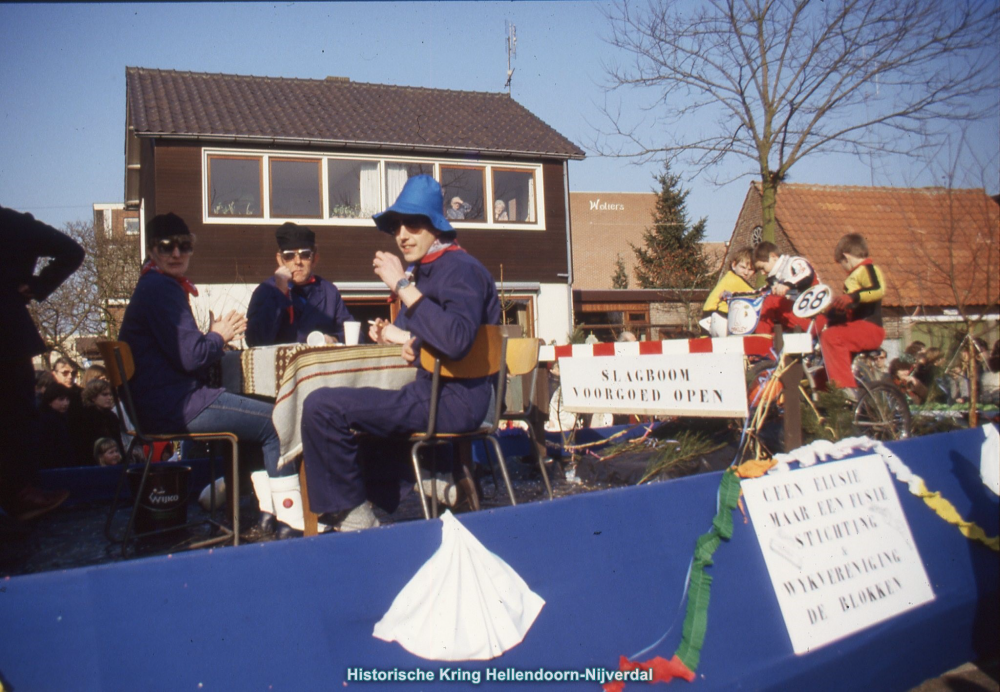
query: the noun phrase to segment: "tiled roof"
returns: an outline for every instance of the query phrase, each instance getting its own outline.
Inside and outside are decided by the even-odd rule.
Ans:
[[[541,156],[582,159],[584,152],[506,94],[407,87],[352,82],[342,78],[315,80],[183,72],[130,67],[126,69],[129,112],[137,136],[194,137],[295,143],[313,145],[353,145],[382,148]]]
[[[839,289],[846,274],[832,258],[838,239],[848,233],[859,233],[866,238],[873,261],[882,268],[889,285],[885,305],[919,306],[991,305],[998,301],[998,264],[1000,260],[1000,207],[982,189],[900,188],[783,184],[778,190],[776,214],[777,221],[798,254],[811,260],[824,282]]]

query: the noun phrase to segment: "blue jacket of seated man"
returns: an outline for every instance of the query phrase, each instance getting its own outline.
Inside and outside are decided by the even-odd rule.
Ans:
[[[417,338],[414,347],[418,352],[425,340],[450,359],[460,359],[470,351],[480,325],[494,325],[500,323],[501,309],[493,278],[479,261],[464,251],[443,252],[434,262],[416,265],[412,280],[423,296],[418,302],[398,314],[394,324]],[[431,373],[419,369],[418,379],[431,380]]]
[[[274,277],[267,279],[254,290],[247,311],[248,324],[245,336],[247,344],[252,347],[282,344],[305,343],[310,332],[318,331],[344,341],[344,321],[354,321],[337,288],[330,282],[314,274],[310,282],[300,286],[291,284],[288,296],[277,288]]]
[[[150,271],[140,277],[124,315],[119,338],[129,344],[135,364],[135,373],[130,383],[139,423],[150,433],[179,431],[219,397],[224,390],[208,386],[208,367],[222,358],[224,347],[223,337],[215,332],[204,333],[199,329],[192,313],[186,292],[173,278],[155,271]]]
[[[333,388],[316,390],[305,400],[302,423],[302,434],[309,484],[309,496],[316,513],[340,512],[360,505],[367,497],[387,511],[393,511],[399,502],[399,483],[393,477],[411,475],[405,455],[398,460],[389,456],[362,469],[358,462],[359,442],[353,431],[361,431],[382,439],[424,429],[428,421],[432,374],[418,368],[416,380],[397,391],[368,388]],[[500,323],[501,308],[492,276],[480,262],[463,251],[448,251],[430,262],[415,266],[412,279],[423,297],[398,315],[395,324],[416,337],[415,348],[427,342],[452,359],[463,358],[470,350],[480,326]],[[486,417],[492,392],[491,377],[466,380],[445,380],[441,388],[438,423],[440,432],[463,432],[476,429]]]

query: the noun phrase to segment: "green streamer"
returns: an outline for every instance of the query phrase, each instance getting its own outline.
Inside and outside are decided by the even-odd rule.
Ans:
[[[719,491],[719,509],[712,523],[712,528],[697,539],[688,592],[688,599],[681,641],[675,654],[693,673],[698,667],[707,627],[712,578],[704,569],[713,564],[712,557],[723,539],[728,540],[733,534],[732,512],[737,506],[740,490],[740,480],[730,468],[723,475]]]

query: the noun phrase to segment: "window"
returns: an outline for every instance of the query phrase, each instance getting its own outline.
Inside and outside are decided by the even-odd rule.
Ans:
[[[499,223],[535,223],[536,219],[534,173],[529,171],[493,168],[493,221]]]
[[[135,218],[125,218],[124,221],[124,228],[126,235],[139,235],[139,219]]]
[[[237,216],[262,217],[261,158],[255,157],[209,156],[208,164],[209,214],[215,216],[232,217]]]
[[[301,160],[270,158],[270,216],[280,218],[322,218],[322,203],[320,183],[320,160]]]
[[[386,185],[385,206],[389,206],[394,203],[406,182],[409,178],[419,175],[434,175],[434,165],[429,163],[399,162],[387,161],[386,166]]]
[[[484,208],[484,186],[485,168],[464,167],[460,168],[442,165],[440,182],[444,192],[445,215],[451,221],[485,221]]]
[[[204,222],[219,224],[280,224],[288,220],[327,226],[373,225],[371,217],[394,203],[410,177],[427,174],[440,182],[444,193],[444,215],[461,229],[488,230],[496,225],[506,229],[544,230],[545,201],[542,195],[542,165],[516,162],[473,162],[406,157],[384,158],[369,153],[337,154],[300,151],[225,150],[203,149]]]
[[[374,161],[339,159],[329,159],[327,163],[328,169],[328,218],[353,219],[369,218],[383,208],[379,196],[379,161]]]

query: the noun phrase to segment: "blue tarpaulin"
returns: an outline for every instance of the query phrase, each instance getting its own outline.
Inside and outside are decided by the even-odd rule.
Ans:
[[[657,639],[676,617],[694,542],[715,516],[718,472],[639,487],[624,488],[463,515],[458,518],[486,547],[508,562],[547,603],[523,642],[494,661],[453,664],[420,660],[397,645],[372,638],[372,630],[404,585],[439,546],[440,522],[410,522],[363,532],[177,554],[108,565],[10,578],[0,583],[0,675],[6,690],[329,690],[361,686],[384,690],[389,684],[348,682],[349,669],[432,671],[436,681],[400,684],[403,689],[472,689],[475,684],[439,680],[441,668],[472,678],[478,670],[482,687],[498,689],[599,689],[595,683],[487,683],[486,671],[617,669],[619,656],[633,654]],[[737,514],[734,535],[716,552],[708,630],[696,681],[670,684],[700,690],[765,689],[858,689],[905,690],[964,662],[997,652],[999,556],[979,543],[969,541],[896,482],[898,493],[935,593],[935,601],[803,656],[794,656],[752,526]],[[961,515],[996,535],[999,502],[978,480],[981,429],[919,438],[889,445],[926,483],[953,503]],[[680,635],[679,626],[651,655],[672,656]],[[644,689],[645,683],[629,683],[628,689]]]

